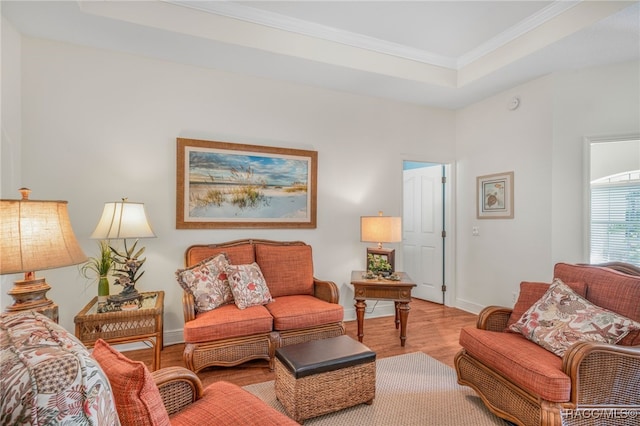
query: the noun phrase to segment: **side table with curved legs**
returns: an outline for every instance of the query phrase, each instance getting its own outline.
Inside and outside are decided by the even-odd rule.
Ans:
[[[410,307],[409,306],[411,299],[411,291],[416,285],[406,273],[402,272],[398,272],[401,279],[397,281],[376,278],[372,279],[363,278],[364,271],[352,271],[351,279],[351,283],[354,287],[354,295],[357,320],[358,336],[358,340],[362,343],[364,334],[363,328],[366,304],[365,300],[392,300],[395,304],[395,326],[397,330],[400,326],[400,336],[401,346],[405,347],[406,335],[406,329]]]

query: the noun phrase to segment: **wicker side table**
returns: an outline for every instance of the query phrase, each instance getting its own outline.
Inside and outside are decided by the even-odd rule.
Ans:
[[[111,344],[119,344],[135,342],[149,342],[154,350],[153,370],[159,369],[161,362],[161,351],[163,347],[163,321],[164,291],[141,293],[143,297],[140,309],[98,313],[97,308],[97,297],[93,298],[74,318],[75,326],[75,334],[86,347],[92,347],[96,341],[100,338]]]

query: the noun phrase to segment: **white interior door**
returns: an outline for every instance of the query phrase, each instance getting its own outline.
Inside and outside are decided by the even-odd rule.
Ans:
[[[443,275],[444,241],[442,236],[443,226],[443,185],[442,180],[444,167],[440,164],[424,163],[425,167],[415,168],[403,171],[403,258],[404,271],[413,279],[417,286],[412,293],[414,297],[438,303],[443,303],[443,295],[442,291]]]

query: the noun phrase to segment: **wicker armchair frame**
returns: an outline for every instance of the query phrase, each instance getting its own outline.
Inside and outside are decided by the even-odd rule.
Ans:
[[[585,409],[607,413],[614,407],[640,412],[640,346],[633,347],[584,342],[573,345],[562,358],[562,369],[571,379],[571,399],[565,403],[556,403],[543,400],[537,395],[528,392],[472,356],[463,349],[456,355],[454,361],[459,384],[470,386],[476,391],[491,412],[519,426],[547,425],[560,426],[578,426],[593,424],[593,419],[579,418],[562,418],[561,410],[570,409],[574,410]],[[479,314],[477,328],[493,331],[504,331],[512,309],[490,305]],[[601,424],[621,424],[619,419],[612,419],[610,423],[603,419]]]
[[[173,367],[166,367],[151,373],[152,376],[160,392],[164,404],[169,415],[175,414],[202,397],[204,389],[201,381],[195,373],[185,368],[175,366]]]

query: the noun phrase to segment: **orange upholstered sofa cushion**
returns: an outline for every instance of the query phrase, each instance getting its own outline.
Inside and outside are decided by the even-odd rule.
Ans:
[[[280,331],[299,329],[334,323],[342,321],[344,315],[342,306],[337,304],[332,304],[308,295],[295,295],[276,298],[274,301],[266,305],[266,309],[270,312],[274,319],[274,329]]]
[[[465,327],[461,330],[459,342],[461,346],[465,348],[469,354],[503,375],[522,387],[546,400],[556,402],[564,402],[569,401],[571,388],[570,378],[561,371],[562,363],[561,358],[516,333],[496,332],[478,329],[474,327]]]
[[[628,276],[614,270],[592,266],[557,263],[554,269],[554,277],[558,278],[565,282],[588,281],[587,293],[586,298],[597,306],[610,310],[640,323],[640,288],[637,277]],[[628,334],[619,344],[625,346],[633,346],[640,345],[640,331],[635,331]]]
[[[256,244],[255,248],[256,256],[256,261],[261,269],[272,296],[275,298],[281,296],[307,294],[313,295],[313,272],[312,251],[311,246],[306,245],[300,246],[277,246],[260,244]]]
[[[195,265],[203,260],[222,253],[226,254],[228,261],[233,264],[252,264],[255,260],[254,248],[252,244],[242,244],[237,246],[225,247],[194,246],[189,248],[186,253],[185,265],[190,266]]]
[[[185,323],[184,330],[184,336],[185,342],[191,343],[204,342],[229,338],[253,335],[263,333],[269,333],[273,328],[273,318],[267,309],[263,306],[254,306],[241,310],[237,308],[235,304],[229,304],[217,308],[214,310],[198,314],[194,320]]]
[[[111,385],[119,418],[122,425],[151,426],[161,426],[170,424],[169,417],[156,384],[144,363],[131,360],[112,348],[100,338],[96,341],[92,355],[98,362],[108,378]]]
[[[209,425],[242,426],[297,426],[298,423],[277,411],[252,394],[230,383],[222,381],[213,383],[206,388],[203,397],[189,406],[188,410],[184,410],[171,416],[171,424],[177,426]]]

